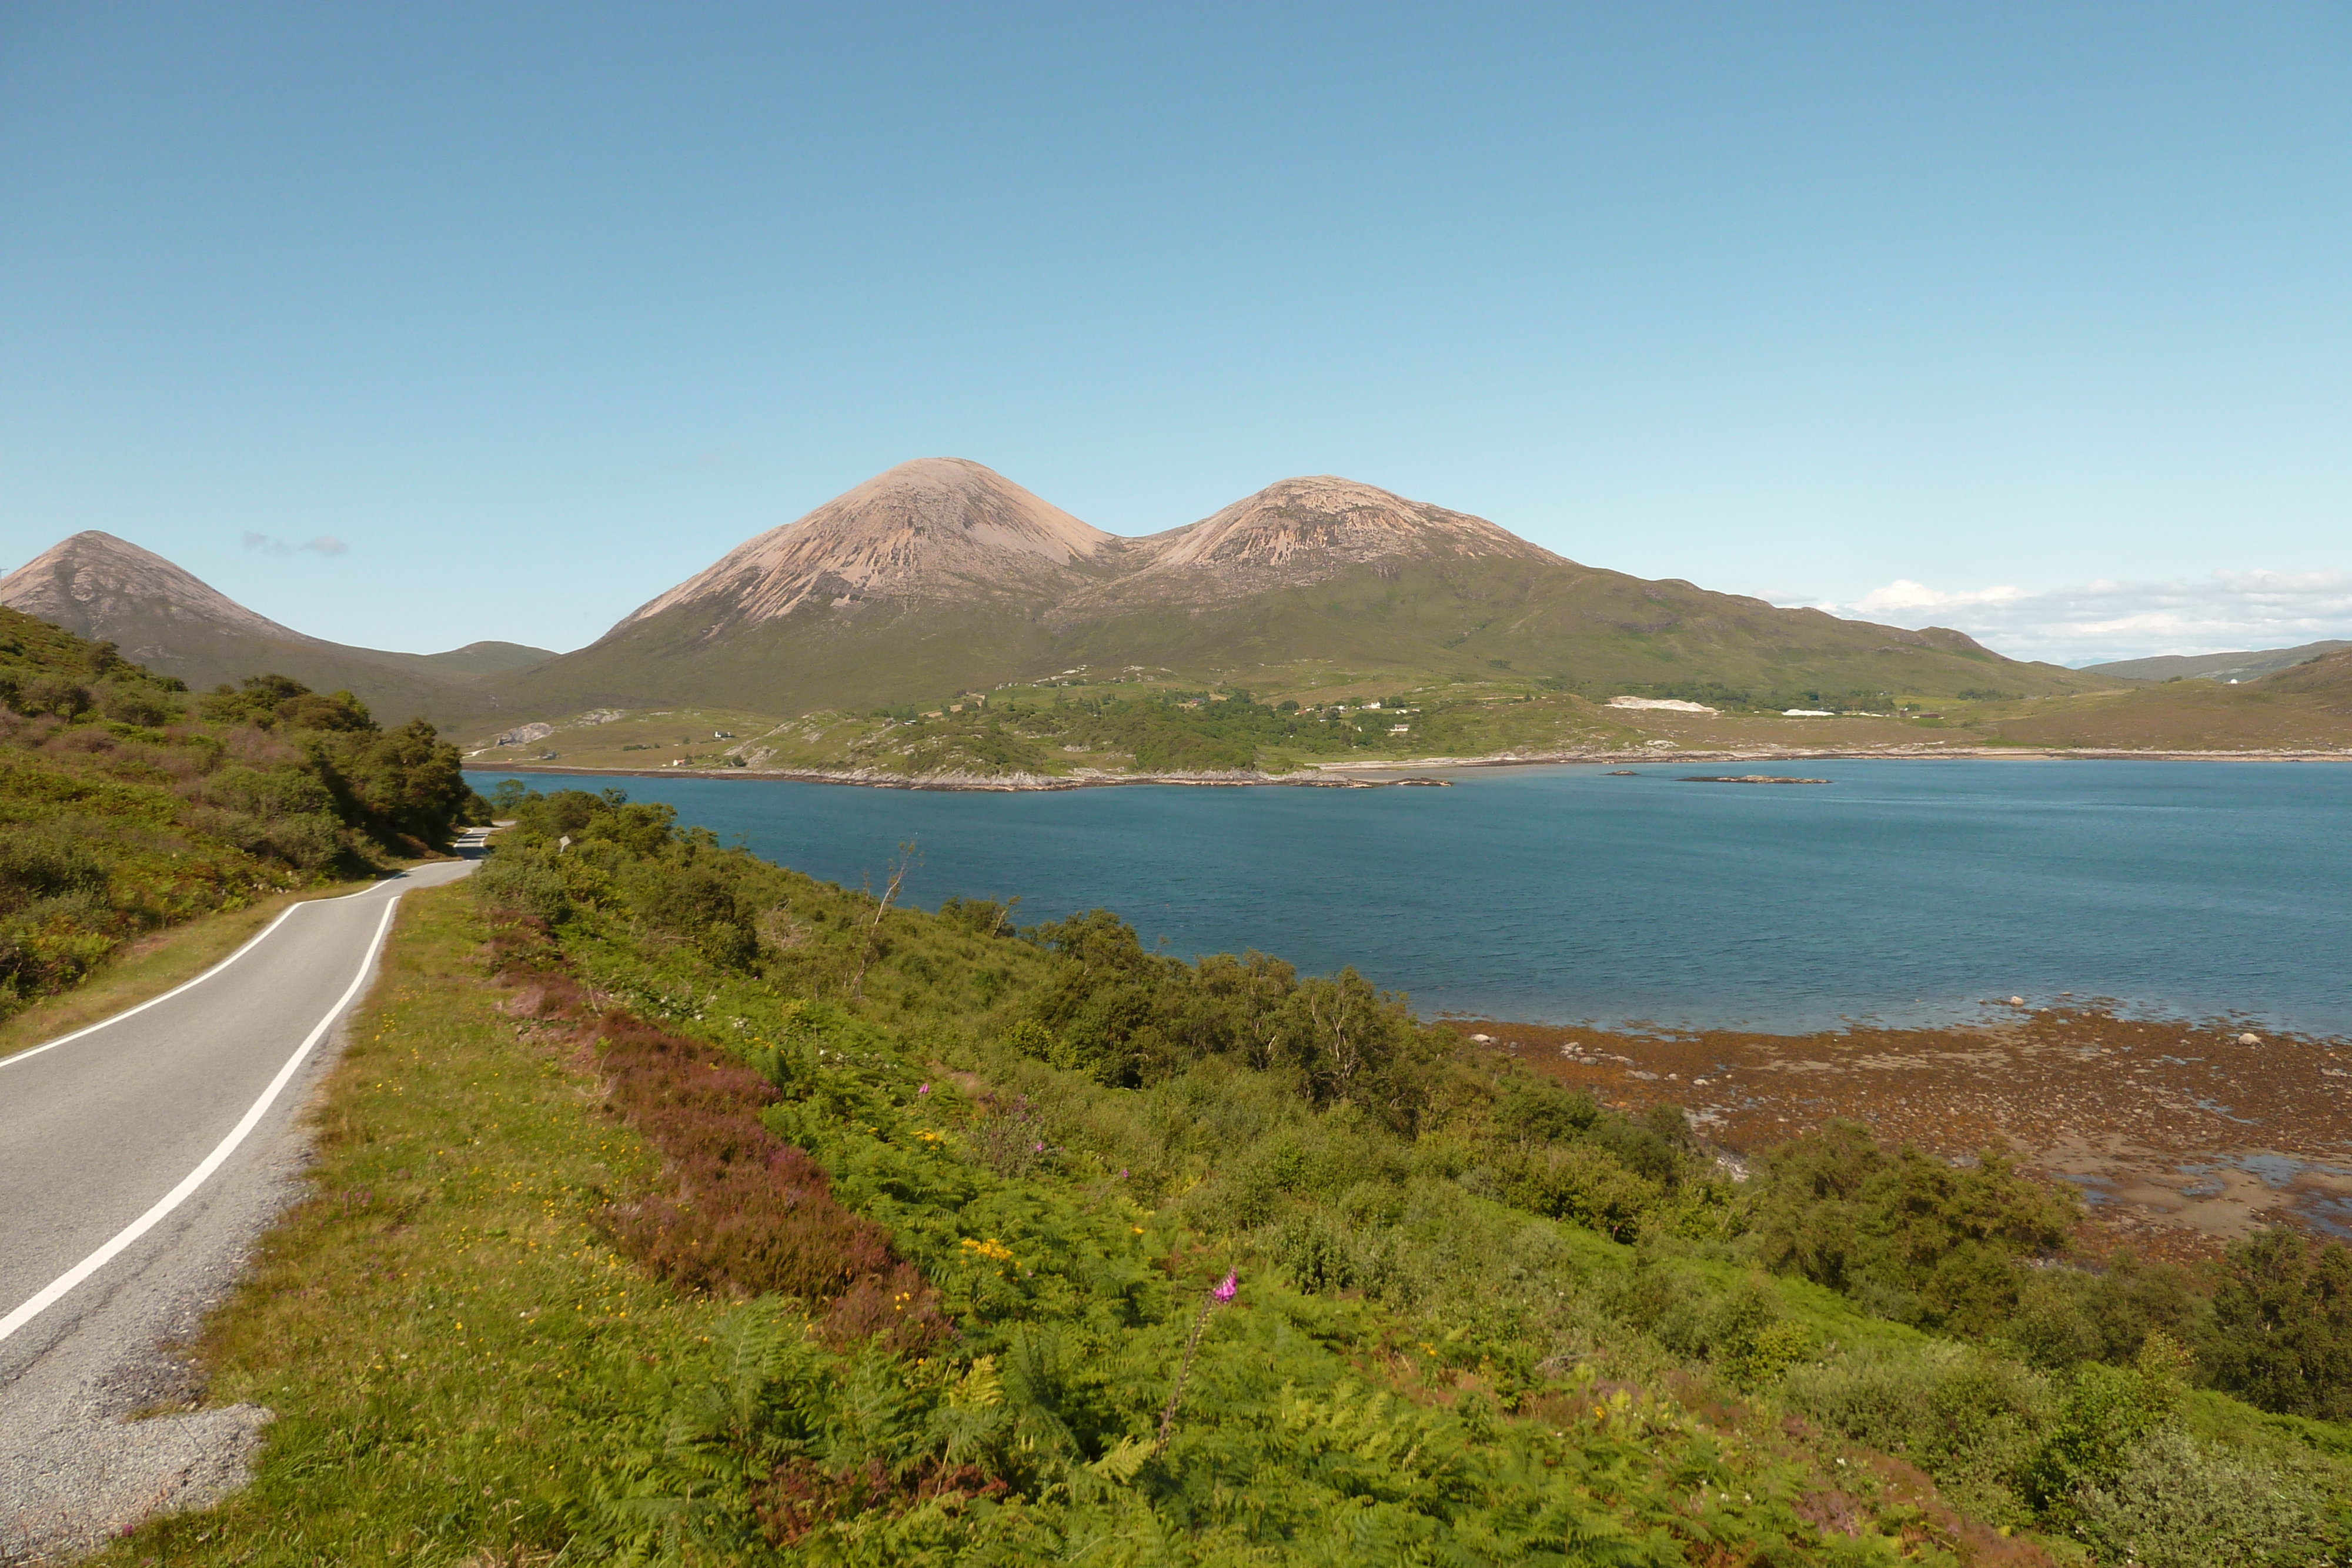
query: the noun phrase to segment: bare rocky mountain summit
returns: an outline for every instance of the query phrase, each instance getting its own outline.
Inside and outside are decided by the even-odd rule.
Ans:
[[[1228,601],[1267,591],[1323,582],[1354,568],[1387,561],[1506,559],[1564,568],[1574,563],[1480,517],[1400,497],[1376,486],[1330,475],[1283,479],[1195,523],[1132,541],[1120,555],[1125,570],[1109,582],[1081,591],[1056,618],[1068,621],[1158,601],[1192,605]]]
[[[982,599],[1066,592],[1084,580],[1074,570],[1102,558],[1119,542],[978,463],[958,458],[926,458],[900,464],[793,521],[751,538],[706,570],[641,607],[613,628],[607,639],[682,607],[710,612],[713,631],[756,625],[809,606],[845,611],[875,600]]]
[[[1094,528],[980,464],[955,457],[902,463],[787,524],[757,536],[617,623],[608,638],[687,606],[709,612],[709,635],[810,610],[847,611],[883,600],[1040,600],[1052,603],[1051,619],[1060,624],[1156,602],[1190,607],[1323,581],[1351,569],[1384,560],[1515,559],[1557,567],[1572,564],[1483,518],[1405,498],[1370,485],[1328,475],[1281,480],[1199,521],[1141,538],[1122,538]]]
[[[189,637],[212,637],[224,631],[299,644],[320,643],[242,606],[168,559],[101,530],[88,530],[70,537],[0,580],[0,604],[45,620],[92,640],[114,640],[126,656],[142,663],[168,662],[188,648],[173,649],[171,629],[184,627]]]

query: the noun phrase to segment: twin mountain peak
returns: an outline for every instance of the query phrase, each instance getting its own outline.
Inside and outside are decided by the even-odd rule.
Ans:
[[[425,656],[332,644],[267,620],[154,554],[102,532],[79,533],[0,580],[0,602],[120,646],[127,655],[199,686],[268,669],[355,691],[389,717],[410,709],[449,723],[559,716],[590,707],[696,704],[779,715],[923,700],[1087,666],[1270,688],[1350,680],[1563,680],[1574,684],[1765,685],[1947,693],[1993,684],[2029,693],[2106,684],[1999,657],[1956,631],[1896,629],[1578,565],[1483,519],[1331,476],[1285,479],[1191,525],[1137,538],[1097,529],[976,462],[930,457],[898,465],[790,523],[754,537],[569,655],[497,642]]]
[[[1115,607],[1158,603],[1190,606],[1230,601],[1276,587],[1304,587],[1359,566],[1387,559],[1487,558],[1572,564],[1481,518],[1410,501],[1369,485],[1330,476],[1285,479],[1197,523],[1134,539],[1094,528],[980,464],[953,457],[902,463],[796,520],[756,537],[621,622],[614,635],[683,607],[716,615],[718,625],[752,625],[817,603],[842,610],[877,600],[1039,599],[1051,602],[1050,619],[1073,625]]]

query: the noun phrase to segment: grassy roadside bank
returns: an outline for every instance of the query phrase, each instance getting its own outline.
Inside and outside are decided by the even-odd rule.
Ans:
[[[74,989],[47,997],[0,1021],[0,1059],[100,1021],[191,980],[234,952],[294,904],[348,895],[373,884],[373,878],[310,887],[259,898],[238,908],[199,915],[129,943]]]
[[[268,1239],[244,1286],[208,1326],[201,1348],[211,1403],[257,1402],[278,1412],[254,1486],[211,1512],[154,1523],[103,1561],[119,1563],[399,1563],[541,1561],[564,1541],[563,1502],[578,1496],[629,1374],[700,1335],[713,1312],[638,1276],[600,1241],[593,1217],[644,1185],[649,1164],[634,1136],[595,1113],[585,1076],[524,1038],[499,1010],[474,957],[486,934],[461,883],[405,896],[378,987],[351,1023],[351,1044],[321,1092],[311,1194]]]

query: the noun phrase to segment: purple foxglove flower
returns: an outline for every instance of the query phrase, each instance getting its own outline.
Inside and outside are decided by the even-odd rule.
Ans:
[[[1238,1273],[1232,1270],[1213,1291],[1213,1299],[1220,1304],[1229,1303],[1236,1297],[1238,1290]]]
[[[919,1085],[918,1091],[919,1096],[927,1095],[932,1091],[929,1083],[924,1082]]]

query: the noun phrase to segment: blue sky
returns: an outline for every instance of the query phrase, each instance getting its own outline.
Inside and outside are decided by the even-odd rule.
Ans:
[[[1284,475],[1333,471],[1486,517],[1581,561],[1981,633],[2006,652],[2074,659],[2352,636],[2352,17],[2344,5],[1461,7],[118,6],[17,3],[0,8],[0,568],[89,527],[156,549],[266,614],[338,641],[418,650],[495,636],[569,649],[731,546],[911,455],[971,456],[1102,528],[1136,534],[1189,522]]]

